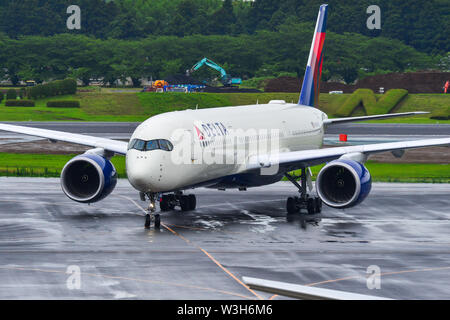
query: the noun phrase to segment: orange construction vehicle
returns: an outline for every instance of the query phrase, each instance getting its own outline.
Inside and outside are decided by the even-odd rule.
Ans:
[[[169,85],[167,81],[163,80],[156,80],[155,82],[154,80],[153,87],[156,88],[164,88],[164,87]]]
[[[154,92],[162,90],[166,87],[170,85],[169,84],[167,81],[163,80],[157,80],[153,82],[152,85],[144,87],[143,92]]]

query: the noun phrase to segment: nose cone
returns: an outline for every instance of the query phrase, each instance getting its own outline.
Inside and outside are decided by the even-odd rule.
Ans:
[[[148,192],[157,191],[152,184],[152,181],[155,181],[155,170],[153,170],[154,164],[156,159],[151,159],[148,155],[138,151],[131,150],[127,153],[126,162],[126,167],[128,179],[132,186],[139,191],[144,192]]]
[[[128,179],[132,186],[139,191],[144,192],[149,192],[150,186],[150,182],[146,173],[145,169],[140,162],[139,159],[132,158],[127,155],[126,167]]]

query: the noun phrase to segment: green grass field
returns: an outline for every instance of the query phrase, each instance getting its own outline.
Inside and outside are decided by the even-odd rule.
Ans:
[[[380,163],[369,161],[366,165],[373,177],[373,181],[380,182],[422,182],[445,183],[450,183],[450,165],[441,164],[400,164]],[[38,177],[59,177],[61,171],[64,166],[74,155],[59,155],[25,154],[0,153],[0,176],[15,176]],[[125,157],[121,156],[114,156],[112,161],[121,179],[126,177],[125,162]],[[318,166],[311,168],[315,177],[322,166]]]
[[[383,163],[368,161],[365,165],[372,176],[373,181],[378,182],[397,182],[420,183],[450,183],[450,164],[425,164],[403,163]],[[320,170],[324,165],[319,165],[311,168],[314,176],[316,176]],[[295,173],[299,175],[300,171]]]
[[[164,112],[188,109],[231,106],[261,103],[266,103],[271,100],[285,100],[289,102],[298,102],[298,93],[233,93],[229,94],[199,93],[188,94],[180,93],[142,93],[130,92],[126,90],[92,89],[81,88],[79,92],[75,95],[62,96],[38,100],[35,107],[4,107],[4,100],[0,105],[0,121],[130,121],[141,122],[151,116]],[[448,108],[450,104],[450,95],[438,94],[410,94],[395,108],[394,112],[419,111],[440,111]],[[320,109],[332,116],[345,101],[350,96],[346,94],[338,95],[320,94]],[[450,123],[450,120],[433,120],[426,116],[402,118],[381,121],[384,122],[407,123]],[[46,103],[50,100],[79,100],[82,108],[47,108]],[[353,115],[359,115],[364,114],[363,110],[356,109]]]

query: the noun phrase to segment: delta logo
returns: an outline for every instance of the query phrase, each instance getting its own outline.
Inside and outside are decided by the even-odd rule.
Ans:
[[[228,135],[228,131],[225,125],[221,122],[216,122],[212,123],[198,123],[194,124],[194,128],[198,138],[201,142],[209,138],[213,138],[219,136],[224,136]]]
[[[202,141],[205,139],[203,134],[201,130],[195,125],[194,126],[195,129],[199,140]]]

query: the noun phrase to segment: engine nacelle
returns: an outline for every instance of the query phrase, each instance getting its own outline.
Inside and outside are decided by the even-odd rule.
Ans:
[[[90,153],[86,153],[75,157],[68,162],[64,167],[61,173],[61,184],[63,192],[72,200],[83,203],[93,203],[101,200],[111,193],[115,187],[117,182],[117,173],[115,168],[111,162],[100,155]]]
[[[367,196],[371,189],[371,175],[365,166],[357,161],[340,159],[328,163],[318,174],[316,182],[316,188],[319,196],[326,205],[335,208],[345,208],[352,207],[362,202]]]

